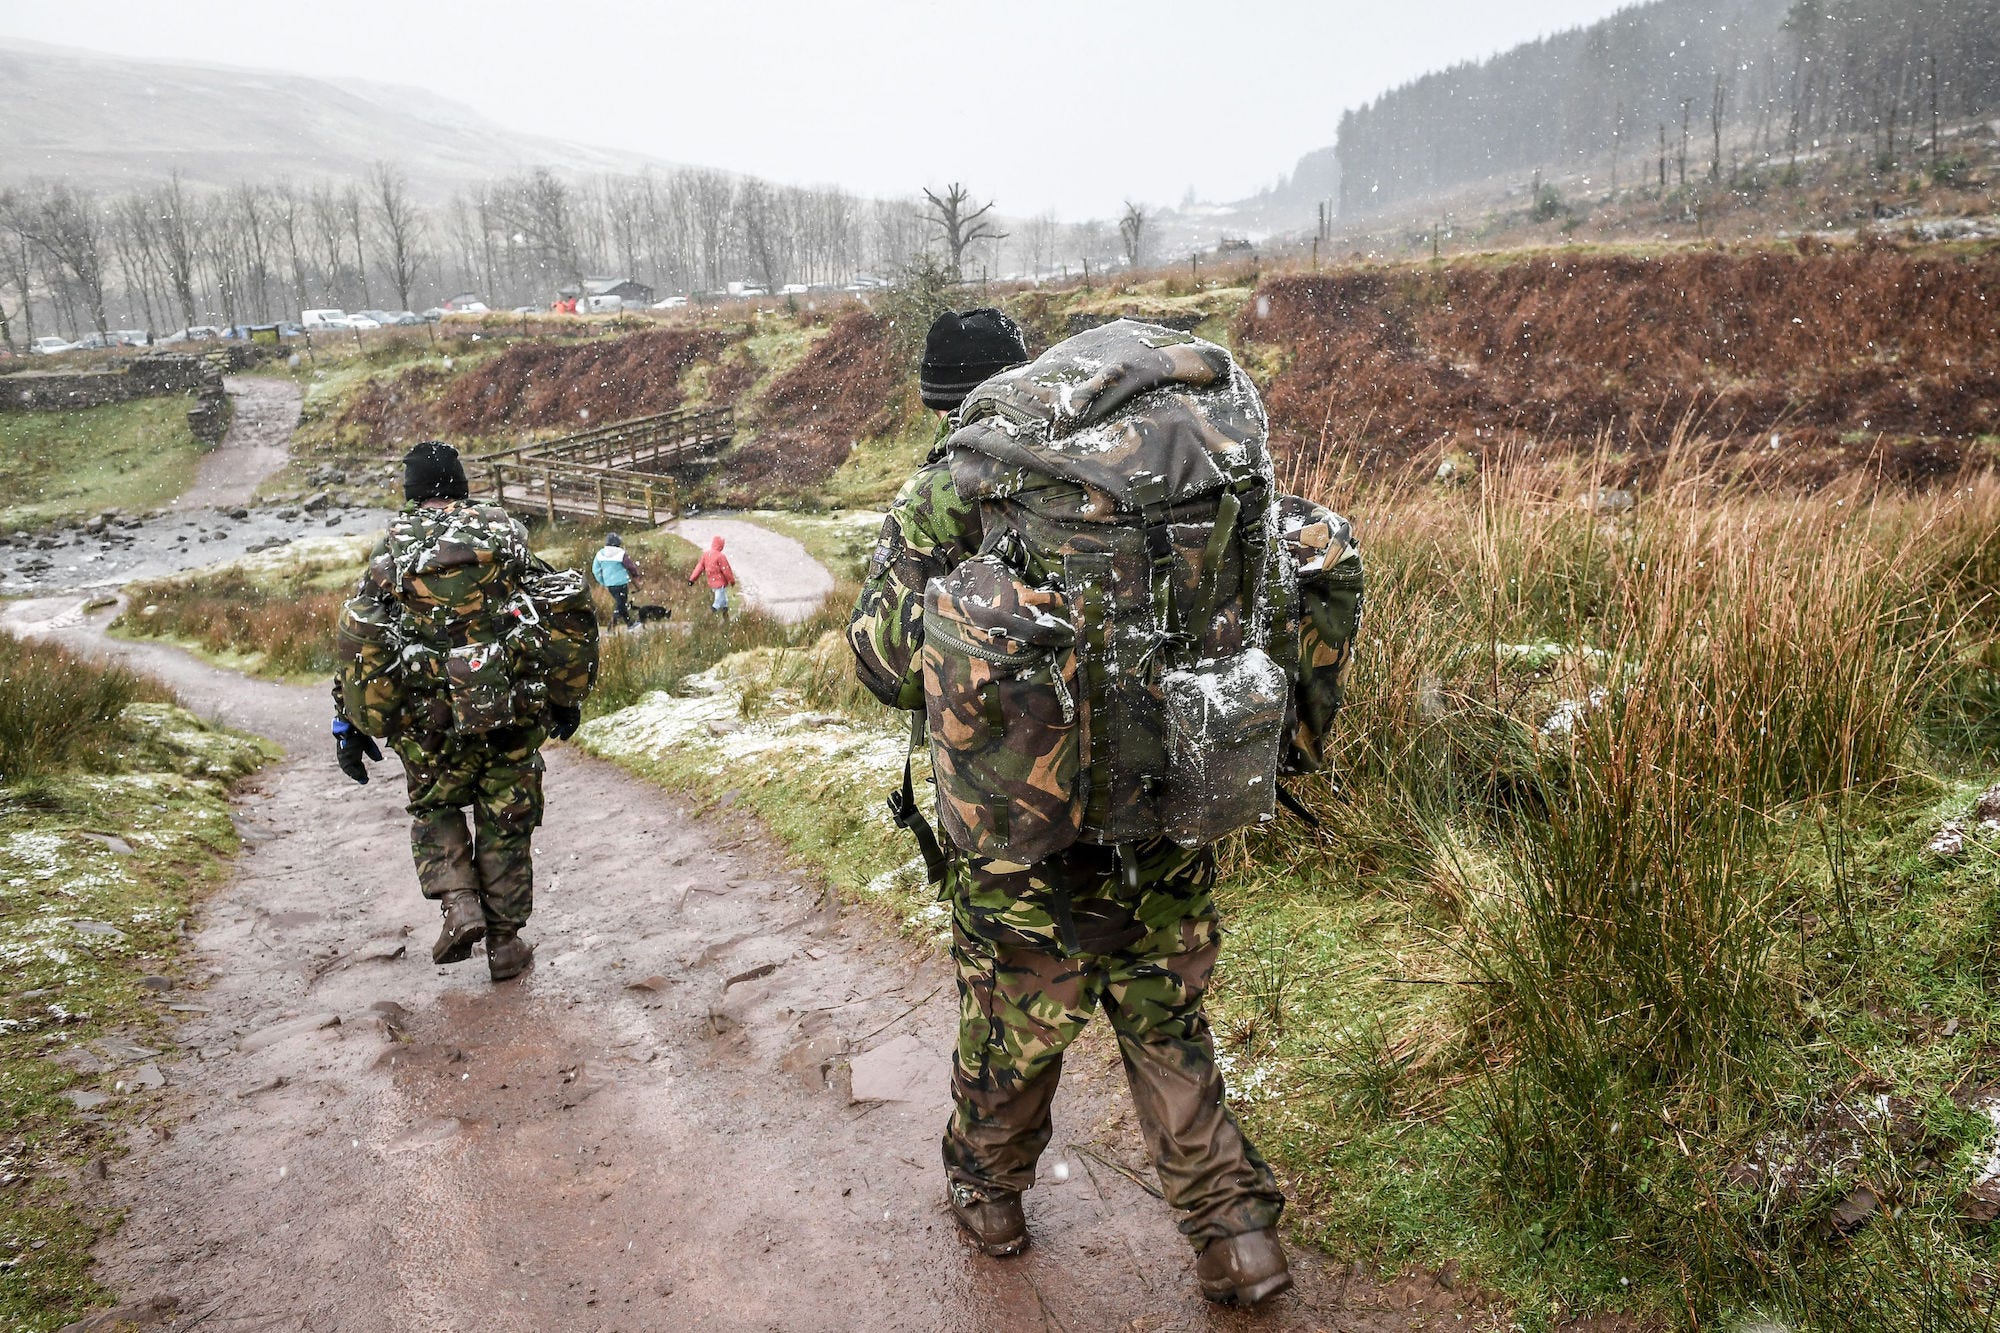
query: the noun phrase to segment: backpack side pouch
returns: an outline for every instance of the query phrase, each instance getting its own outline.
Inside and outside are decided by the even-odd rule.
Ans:
[[[1085,741],[1077,705],[1078,661],[1065,598],[1059,591],[1028,586],[998,560],[978,556],[928,584],[925,590],[923,664],[926,710],[940,820],[954,843],[967,852],[1023,864],[1033,863],[1073,845],[1082,826],[1087,791],[1080,779]]]
[[[445,658],[445,671],[455,735],[477,735],[522,723],[523,717],[507,644],[471,642],[451,648]]]
[[[560,705],[579,706],[594,686],[599,666],[599,625],[581,572],[562,570],[530,575],[522,586],[533,621],[525,614],[515,637],[522,641],[529,674],[544,683],[548,702]]]
[[[1168,780],[1159,803],[1166,835],[1187,847],[1209,844],[1235,831],[1274,817],[1278,766],[1283,744],[1290,689],[1289,676],[1262,649],[1253,649],[1166,673],[1162,680],[1169,746]]]
[[[387,737],[399,728],[404,716],[408,690],[404,677],[406,637],[399,608],[372,598],[355,597],[343,605],[336,631],[337,672],[342,706],[350,723],[368,736]]]

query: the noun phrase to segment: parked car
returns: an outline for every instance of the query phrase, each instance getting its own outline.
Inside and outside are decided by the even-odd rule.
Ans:
[[[74,350],[77,346],[57,336],[48,335],[34,339],[29,348],[31,354],[48,355]]]
[[[420,317],[425,323],[437,323],[447,312],[441,307],[431,307],[422,312]]]
[[[511,313],[518,315],[527,315],[540,313],[540,307],[529,305],[523,305],[512,308]]]
[[[114,339],[109,335],[92,331],[83,335],[73,344],[73,348],[79,350],[101,350],[118,345]]]
[[[148,344],[149,331],[144,329],[113,330],[112,336],[118,345],[130,347],[142,347]]]
[[[464,314],[482,314],[489,313],[489,307],[480,301],[449,302],[444,308],[445,313]]]
[[[335,308],[302,310],[300,322],[307,331],[333,330],[351,327],[346,311]]]
[[[157,339],[155,344],[178,344],[193,341],[206,341],[218,339],[222,336],[224,330],[215,326],[191,326]]]
[[[658,310],[676,309],[686,307],[689,301],[688,297],[684,295],[674,295],[665,298],[653,304],[652,308]]]
[[[365,331],[378,329],[382,327],[381,322],[365,314],[352,314],[346,317],[346,327],[350,329]]]

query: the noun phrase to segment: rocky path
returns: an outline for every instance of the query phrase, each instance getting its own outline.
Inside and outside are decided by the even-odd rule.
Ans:
[[[173,683],[195,706],[279,740],[291,753],[241,793],[242,858],[232,882],[204,909],[178,1002],[207,1008],[187,1017],[164,1099],[103,1187],[128,1221],[100,1250],[102,1278],[155,1327],[328,1330],[1469,1329],[1493,1319],[1430,1282],[1379,1285],[1303,1261],[1300,1291],[1255,1314],[1215,1311],[1193,1292],[1190,1255],[1147,1180],[1113,1045],[1096,1033],[1071,1059],[1043,1184],[1028,1196],[1035,1246],[1017,1260],[989,1260],[964,1245],[944,1208],[937,1150],[954,1007],[947,966],[931,946],[905,943],[784,865],[754,827],[728,816],[698,819],[674,796],[560,745],[549,750],[548,821],[538,840],[537,968],[519,982],[493,987],[478,962],[435,968],[426,954],[436,916],[415,890],[393,758],[366,789],[349,784],[331,764],[322,692],[246,681],[166,647],[110,641],[73,596],[11,605],[5,623],[122,658]]]
[[[31,597],[88,589],[110,590],[136,580],[160,577],[329,534],[378,528],[387,514],[351,504],[342,492],[323,493],[301,504],[250,505],[258,487],[285,464],[299,409],[300,391],[290,380],[240,375],[224,381],[236,403],[235,416],[222,444],[201,459],[194,485],[166,508],[145,513],[107,513],[33,532],[0,535],[0,596]]]
[[[292,380],[257,376],[238,376],[225,379],[225,389],[234,402],[234,415],[224,441],[201,459],[194,485],[170,506],[174,510],[223,509],[250,504],[259,485],[285,465],[303,394]]]
[[[834,587],[833,575],[797,541],[741,519],[697,517],[684,519],[670,525],[669,529],[704,550],[714,536],[721,536],[739,582],[743,602],[790,624],[811,617]],[[685,578],[688,571],[680,571],[678,577]]]

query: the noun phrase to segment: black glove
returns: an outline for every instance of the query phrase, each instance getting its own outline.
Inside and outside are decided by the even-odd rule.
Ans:
[[[355,782],[365,785],[369,782],[370,776],[363,761],[363,756],[378,762],[383,759],[383,754],[373,739],[347,723],[335,721],[336,760],[342,771]]]
[[[581,707],[576,705],[549,704],[548,732],[555,740],[567,740],[572,736],[581,724],[582,718]]]

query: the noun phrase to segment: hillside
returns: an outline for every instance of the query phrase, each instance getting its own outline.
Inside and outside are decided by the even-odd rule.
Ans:
[[[1646,0],[1593,24],[1528,42],[1487,59],[1433,71],[1348,112],[1339,125],[1331,170],[1321,148],[1302,159],[1293,179],[1331,186],[1344,222],[1438,206],[1468,191],[1524,183],[1533,175],[1571,178],[1591,187],[1733,179],[1741,168],[1773,164],[1789,172],[1830,152],[1944,170],[1950,153],[1931,143],[1933,124],[1948,128],[1976,120],[2000,104],[2000,0]]]
[[[420,194],[440,200],[453,189],[544,164],[575,176],[665,166],[665,162],[508,130],[459,103],[418,88],[208,65],[136,60],[0,36],[0,183],[38,176],[59,176],[74,185],[119,191],[149,184],[177,168],[190,183],[220,187],[284,176],[360,180],[377,159],[399,162]]]

